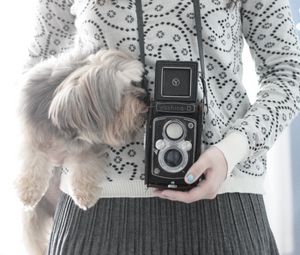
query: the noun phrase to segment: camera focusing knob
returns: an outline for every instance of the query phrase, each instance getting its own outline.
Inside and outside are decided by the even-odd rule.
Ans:
[[[161,139],[160,139],[156,141],[155,145],[158,150],[162,150],[166,145],[165,141]]]
[[[192,145],[190,141],[184,141],[181,145],[182,150],[187,151],[191,150],[192,149]]]
[[[195,125],[191,122],[189,123],[188,124],[188,128],[192,129],[194,126]]]

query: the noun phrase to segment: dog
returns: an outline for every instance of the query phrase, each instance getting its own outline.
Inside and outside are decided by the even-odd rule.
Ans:
[[[144,125],[148,108],[146,101],[147,92],[139,86],[144,72],[143,64],[120,50],[114,49],[100,49],[95,53],[79,50],[74,50],[40,62],[26,72],[22,81],[20,113],[23,138],[21,150],[22,160],[22,167],[15,183],[18,196],[25,207],[30,209],[26,211],[24,221],[25,238],[31,254],[41,255],[46,251],[47,239],[45,235],[47,226],[46,221],[53,216],[57,194],[49,189],[50,180],[58,185],[59,181],[53,172],[58,168],[62,166],[70,170],[70,195],[76,204],[84,210],[93,206],[101,196],[101,183],[105,177],[105,149],[107,145],[118,146],[130,141]]]

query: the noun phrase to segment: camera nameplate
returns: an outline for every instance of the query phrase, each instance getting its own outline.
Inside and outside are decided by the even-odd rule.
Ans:
[[[155,105],[157,113],[158,112],[175,113],[193,113],[196,111],[196,107],[194,103],[192,104],[183,103],[177,102],[176,103],[172,102],[159,102]]]

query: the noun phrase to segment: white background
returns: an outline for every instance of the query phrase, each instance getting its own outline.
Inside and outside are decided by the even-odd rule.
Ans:
[[[17,81],[27,54],[27,46],[32,36],[34,16],[33,15],[33,1],[19,1],[4,1],[1,3],[0,18],[0,29],[1,33],[0,46],[0,75],[1,79],[0,108],[1,125],[0,126],[0,153],[1,157],[0,184],[0,199],[1,203],[0,214],[0,255],[25,255],[21,235],[21,206],[14,191],[12,183],[20,167],[19,156],[20,131],[18,125],[17,115],[18,97],[20,89]],[[268,211],[269,219],[274,234],[281,254],[292,254],[293,249],[292,228],[292,213],[291,194],[289,146],[289,130],[286,130],[269,153],[269,163],[268,176],[266,182],[266,187],[269,193],[265,196],[266,206]],[[258,88],[257,81],[257,77],[254,71],[254,64],[249,54],[247,49],[244,54],[244,76],[243,80],[253,103]]]

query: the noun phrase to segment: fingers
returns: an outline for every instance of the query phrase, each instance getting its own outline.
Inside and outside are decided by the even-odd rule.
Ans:
[[[191,184],[195,182],[207,169],[211,167],[212,164],[211,163],[209,159],[204,154],[200,156],[198,160],[194,163],[186,174],[185,177],[185,182],[189,184]]]
[[[203,199],[214,199],[216,196],[218,191],[218,187],[214,183],[212,175],[212,171],[208,171],[206,175],[207,178],[204,181],[200,181],[198,185],[190,190],[186,192],[169,190],[159,191],[155,191],[155,195],[160,197],[163,198],[186,203],[190,203]]]
[[[182,201],[180,202],[191,203],[203,199],[214,199],[218,192],[220,186],[223,181],[223,176],[220,177],[220,173],[222,169],[216,163],[214,156],[214,151],[207,149],[199,158],[190,168],[186,174],[184,180],[189,184],[193,183],[199,179],[202,175],[206,176],[204,180],[200,180],[197,186],[188,191],[182,192],[183,191],[167,190],[157,190],[152,194],[159,197],[171,200]]]

